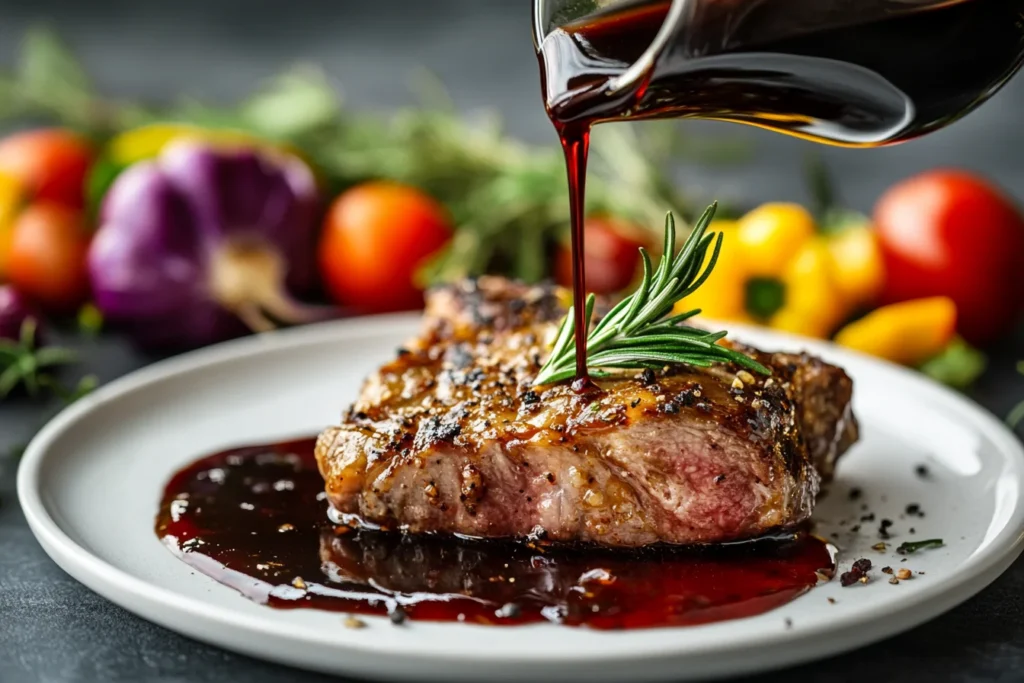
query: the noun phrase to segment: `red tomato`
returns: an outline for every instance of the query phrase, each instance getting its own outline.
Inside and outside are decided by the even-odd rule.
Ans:
[[[958,330],[971,344],[984,345],[1010,330],[1024,305],[1024,220],[1010,199],[986,181],[963,171],[937,170],[916,176],[893,187],[877,202],[874,217],[886,270],[886,280],[883,295],[884,302],[891,303],[932,296],[947,296],[957,304]]]
[[[587,217],[585,224],[585,273],[586,291],[597,294],[610,294],[618,292],[629,286],[636,275],[640,263],[638,248],[645,245],[640,237],[642,233],[638,227],[613,217]],[[555,277],[557,282],[566,287],[572,287],[572,258],[570,244],[561,244],[557,250],[555,265]]]
[[[55,202],[80,209],[84,203],[84,188],[85,178],[94,156],[94,151],[90,143],[81,136],[63,129],[44,129],[15,134],[0,141],[0,171],[17,179],[25,186],[31,199]]]
[[[374,313],[415,309],[423,306],[422,290],[414,282],[414,274],[424,262],[448,243],[452,234],[452,227],[446,211],[438,202],[418,189],[394,183],[381,181],[365,183],[350,189],[336,199],[328,212],[319,246],[320,271],[327,290],[337,302],[365,313]]]
[[[80,212],[55,203],[39,202],[25,208],[13,223],[9,251],[8,274],[10,281],[21,293],[53,312],[65,313],[73,310],[86,299],[88,292],[86,257],[89,241],[86,225]]]

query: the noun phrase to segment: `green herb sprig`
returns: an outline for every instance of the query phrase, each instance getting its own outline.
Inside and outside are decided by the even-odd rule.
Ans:
[[[650,256],[644,248],[640,249],[643,277],[638,289],[621,301],[587,333],[587,364],[592,376],[606,376],[611,369],[658,369],[666,365],[681,364],[702,367],[731,362],[762,374],[771,374],[767,368],[745,354],[717,344],[727,335],[726,331],[713,332],[681,324],[700,313],[700,309],[669,316],[677,302],[696,291],[710,276],[719,255],[723,238],[721,233],[707,232],[718,205],[712,204],[698,220],[681,248],[677,252],[675,222],[671,212],[666,216],[663,251],[657,270],[653,269]],[[551,354],[535,380],[535,384],[550,384],[571,378],[575,374],[574,315],[571,307],[557,334]],[[592,319],[595,297],[591,294],[586,299],[586,320]],[[704,267],[709,248],[712,252]]]
[[[0,339],[0,399],[4,398],[19,385],[23,385],[28,393],[34,396],[43,388],[49,388],[51,378],[44,371],[55,366],[71,363],[75,358],[74,354],[67,349],[56,347],[37,347],[36,336],[37,327],[34,319],[28,317],[21,326],[19,341]]]
[[[68,404],[90,392],[97,384],[97,377],[90,375],[83,377],[75,387],[67,388],[50,373],[58,367],[72,363],[77,359],[75,353],[69,349],[53,346],[38,346],[37,325],[34,318],[28,318],[22,323],[18,340],[0,339],[0,400],[4,399],[19,386],[23,386],[28,395],[34,397],[48,391]]]
[[[903,542],[896,550],[897,553],[905,555],[914,553],[920,550],[942,547],[944,543],[942,539],[928,539],[926,540],[911,542]]]

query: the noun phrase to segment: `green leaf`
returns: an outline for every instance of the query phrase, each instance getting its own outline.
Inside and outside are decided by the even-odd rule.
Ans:
[[[315,131],[335,121],[340,114],[340,98],[328,82],[323,72],[314,67],[307,66],[293,69],[278,76],[244,102],[240,108],[240,114],[253,130],[274,138],[292,139]]]
[[[37,26],[27,33],[23,44],[17,72],[18,84],[23,96],[64,115],[71,120],[87,121],[95,94],[88,76],[74,55],[51,30]]]
[[[125,168],[121,165],[116,163],[105,156],[101,156],[92,165],[86,177],[84,191],[87,210],[95,223],[100,211],[104,197],[116,179]]]
[[[823,213],[818,219],[818,229],[821,234],[828,235],[834,235],[849,229],[868,226],[871,220],[868,216],[855,210],[833,207]]]
[[[962,339],[957,337],[937,356],[927,361],[919,368],[924,374],[941,383],[956,389],[963,390],[971,386],[974,382],[984,371],[987,365],[987,357],[980,351],[970,346]]]
[[[525,282],[537,282],[543,278],[546,270],[546,261],[543,257],[545,250],[543,242],[544,236],[541,231],[533,229],[527,229],[522,231],[518,239],[520,249],[516,250],[514,273],[515,278]]]
[[[15,363],[6,368],[0,375],[0,399],[5,398],[20,382],[22,378],[21,368],[19,364]]]
[[[4,77],[0,77],[0,119],[15,119],[23,117],[30,113],[30,106],[25,100],[24,94],[20,86],[14,78]]]
[[[65,348],[53,346],[48,346],[36,350],[34,354],[34,364],[35,368],[40,368],[49,367],[71,363],[75,361],[77,357],[74,351]]]

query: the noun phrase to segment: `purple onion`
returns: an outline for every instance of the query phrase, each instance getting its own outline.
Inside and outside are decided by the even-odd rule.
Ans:
[[[108,322],[128,331],[140,342],[149,346],[190,347],[219,341],[245,332],[272,329],[276,323],[297,323],[323,316],[323,310],[299,304],[291,297],[309,292],[315,281],[315,247],[319,202],[315,179],[309,168],[295,157],[247,149],[221,149],[194,142],[180,142],[167,146],[158,158],[131,166],[118,177],[103,202],[99,227],[90,249],[88,264],[95,303]]]
[[[19,340],[25,320],[33,319],[37,327],[35,337],[38,343],[42,335],[39,327],[41,323],[41,319],[37,312],[21,294],[10,285],[0,285],[0,339]]]

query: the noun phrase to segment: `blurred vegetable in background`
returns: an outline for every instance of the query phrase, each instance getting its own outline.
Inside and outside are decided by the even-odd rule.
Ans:
[[[0,285],[0,339],[11,341],[17,341],[20,337],[23,326],[27,321],[31,321],[35,329],[34,334],[36,341],[40,341],[42,336],[41,329],[42,322],[39,314],[27,300],[14,287],[7,285]]]
[[[81,209],[83,205],[83,184],[94,157],[93,146],[88,140],[68,130],[56,129],[42,129],[15,134],[0,141],[0,174],[14,179],[19,182],[25,195],[33,201],[51,202],[74,209]]]
[[[158,158],[133,165],[116,179],[104,202],[98,230],[89,253],[88,263],[96,305],[107,321],[129,331],[138,340],[146,345],[184,347],[216,342],[242,332],[239,319],[254,331],[272,329],[277,322],[296,323],[322,317],[324,312],[296,303],[288,293],[309,293],[315,278],[314,246],[318,213],[318,195],[312,172],[297,158],[245,149],[216,149],[201,143],[183,140],[165,147]]]
[[[84,256],[89,240],[89,230],[82,211],[84,179],[93,158],[92,145],[80,136],[60,129],[45,129],[15,134],[0,141],[0,278],[9,280],[25,295],[49,311],[59,313],[70,312],[86,298],[88,285],[84,267]]]
[[[706,316],[718,319],[754,322],[797,334],[826,338],[859,307],[868,303],[883,281],[880,261],[868,223],[844,225],[831,233],[823,232],[809,211],[798,205],[776,203],[759,206],[736,221],[719,221],[712,227],[723,232],[724,242],[716,269],[701,289],[680,303],[680,311],[699,307]]]
[[[956,389],[967,390],[986,369],[988,361],[984,353],[966,343],[961,337],[954,337],[947,347],[939,354],[925,361],[918,369],[934,380]]]
[[[587,291],[600,295],[611,295],[626,289],[633,282],[640,268],[640,262],[637,257],[639,247],[651,247],[648,233],[639,226],[613,216],[599,215],[588,217],[585,222],[585,274]],[[564,287],[571,288],[573,267],[570,241],[567,235],[559,244],[555,254],[554,273],[556,282]]]
[[[955,334],[957,314],[956,303],[944,296],[907,301],[880,307],[846,326],[836,334],[835,342],[856,350],[878,356],[903,365],[917,366],[940,354],[951,342]]]
[[[437,201],[416,188],[392,182],[372,181],[354,187],[341,194],[328,210],[319,246],[319,266],[325,287],[335,300],[355,311],[372,313],[417,309],[423,306],[422,288],[416,283],[416,276],[422,266],[450,241],[453,229],[446,211]]]
[[[944,171],[923,174],[896,186],[878,204],[875,226],[867,217],[838,206],[827,171],[818,163],[811,167],[810,181],[815,199],[815,215],[800,205],[772,203],[758,207],[735,221],[715,222],[726,238],[716,269],[702,289],[679,305],[684,309],[700,307],[706,317],[755,323],[810,336],[832,338],[841,345],[915,368],[944,383],[960,389],[968,387],[986,368],[985,356],[968,343],[972,340],[993,341],[1019,319],[1020,297],[1024,295],[1024,266],[1017,265],[1024,256],[1024,230],[1019,212],[986,182],[965,172]]]
[[[990,343],[1010,331],[1024,309],[1024,219],[1011,201],[987,181],[962,171],[936,170],[916,176],[893,187],[880,199],[875,211],[875,221],[885,263],[887,277],[882,299],[889,303],[930,296],[947,296],[956,303],[958,311],[958,330],[968,342],[980,345]]]
[[[63,314],[73,312],[88,296],[88,279],[85,267],[85,258],[90,239],[88,226],[81,211],[52,202],[39,202],[26,206],[14,220],[10,230],[7,270],[7,278],[18,290],[48,311]]]

